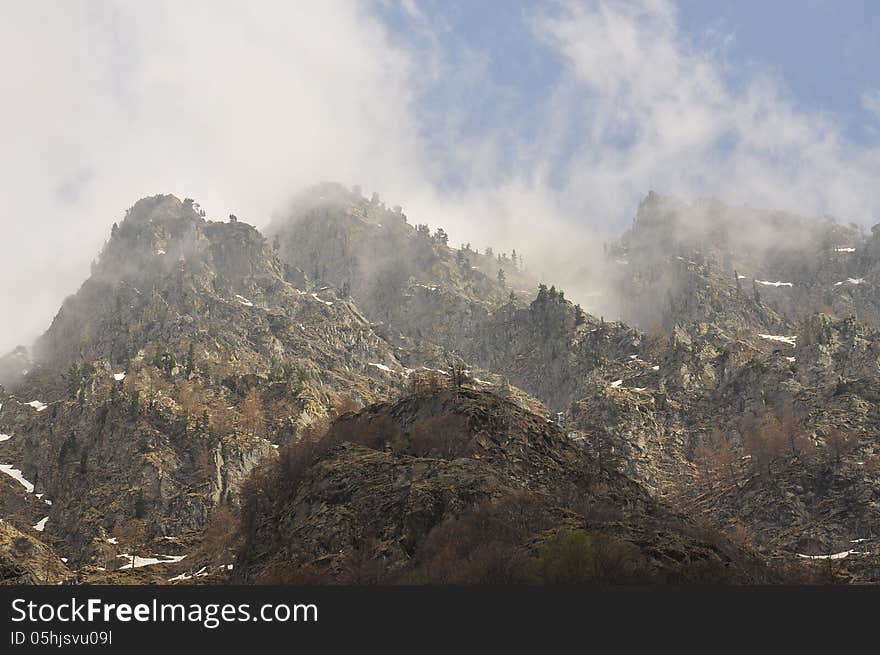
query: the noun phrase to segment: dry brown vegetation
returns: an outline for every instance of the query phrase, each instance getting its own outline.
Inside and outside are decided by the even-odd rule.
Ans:
[[[724,485],[736,481],[738,477],[741,461],[739,454],[733,445],[720,429],[715,428],[710,434],[708,439],[699,443],[694,453],[694,460],[702,480],[711,491],[718,484]]]
[[[247,434],[254,436],[265,431],[266,425],[266,419],[262,401],[259,393],[256,388],[251,388],[247,393],[241,405],[241,413],[243,426]]]
[[[133,570],[136,556],[142,556],[147,542],[146,526],[143,520],[135,518],[117,521],[112,533],[120,545],[129,551],[131,559],[131,565]]]
[[[764,469],[768,471],[774,462],[783,457],[790,457],[802,459],[812,457],[815,453],[815,445],[792,406],[784,405],[775,412],[769,409],[758,415],[749,413],[741,420],[741,432],[745,453],[751,456],[751,463],[756,470]]]
[[[830,456],[835,463],[839,463],[844,456],[854,450],[858,444],[858,442],[855,434],[840,428],[836,428],[824,439]]]
[[[410,373],[408,378],[410,391],[414,394],[435,392],[447,387],[447,383],[442,374],[438,371],[431,369],[429,370],[417,370]]]
[[[672,340],[672,335],[661,323],[656,323],[648,329],[643,338],[644,351],[656,359],[660,359],[665,355],[668,350]]]
[[[233,562],[238,544],[238,519],[228,506],[220,505],[213,510],[206,527],[194,558],[215,565],[224,565]]]

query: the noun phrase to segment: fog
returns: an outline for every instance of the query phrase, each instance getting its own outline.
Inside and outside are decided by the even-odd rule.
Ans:
[[[404,2],[411,38],[401,38],[382,18],[383,2],[50,2],[6,3],[0,30],[0,77],[4,82],[4,102],[0,104],[0,229],[0,353],[35,337],[47,327],[62,300],[82,283],[110,228],[139,197],[166,192],[197,199],[212,219],[231,213],[262,228],[298,190],[323,179],[377,191],[389,205],[401,204],[411,221],[446,227],[452,243],[522,252],[531,269],[546,279],[568,280],[573,271],[586,270],[573,296],[590,294],[589,266],[604,242],[629,226],[641,198],[651,189],[684,197],[715,196],[731,204],[773,208],[871,225],[880,213],[880,150],[849,141],[833,116],[800,110],[789,96],[784,81],[756,67],[734,88],[727,82],[724,33],[693,44],[679,30],[676,6],[661,0],[628,3],[552,2],[521,15],[534,47],[550,55],[560,71],[551,91],[534,97],[491,78],[482,53],[469,50],[420,11],[418,2]],[[484,101],[509,104],[506,120],[474,131],[463,128],[468,96],[486,88]],[[865,95],[866,108],[878,104],[875,91]]]

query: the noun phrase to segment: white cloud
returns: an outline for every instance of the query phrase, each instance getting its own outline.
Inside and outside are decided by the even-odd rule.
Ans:
[[[660,0],[630,3],[570,3],[536,21],[536,33],[562,57],[568,69],[564,83],[579,100],[563,115],[570,130],[583,132],[586,143],[570,165],[570,194],[584,188],[595,194],[590,203],[599,215],[612,220],[649,188],[686,195],[716,195],[728,201],[815,214],[830,213],[846,219],[868,223],[879,213],[880,191],[872,182],[880,171],[880,151],[849,143],[833,120],[826,116],[798,111],[779,80],[755,73],[741,89],[734,89],[723,74],[723,66],[710,49],[696,50],[678,30],[674,6]]]
[[[687,195],[716,195],[723,200],[871,223],[880,213],[880,152],[849,142],[831,116],[799,111],[778,78],[751,72],[735,89],[726,78],[723,54],[730,35],[708,30],[696,44],[679,32],[676,9],[668,1],[559,3],[527,14],[537,48],[546,48],[561,61],[562,77],[541,97],[527,97],[493,79],[486,53],[457,41],[449,26],[410,1],[403,7],[417,40],[400,39],[375,16],[375,4],[364,2],[98,2],[19,2],[0,22],[0,76],[4,81],[4,101],[0,106],[0,195],[3,199],[0,312],[16,319],[0,323],[0,352],[44,329],[64,295],[75,290],[113,222],[140,196],[167,191],[196,198],[212,217],[234,213],[261,226],[300,187],[328,178],[377,190],[390,202],[402,204],[413,220],[447,226],[453,240],[525,251],[537,271],[550,272],[549,259],[590,259],[572,230],[617,229],[628,224],[640,198],[650,189]],[[490,104],[503,118],[478,133],[466,132],[467,112]],[[426,94],[439,89],[442,103],[425,102]],[[441,182],[452,177],[462,182],[451,190]]]
[[[862,107],[876,117],[874,118],[880,118],[880,89],[872,89],[863,93],[862,98]]]
[[[112,224],[141,196],[166,192],[196,197],[214,218],[232,212],[259,225],[298,188],[327,178],[380,189],[389,196],[416,184],[421,149],[412,104],[412,61],[388,40],[385,28],[370,12],[368,4],[347,2],[294,3],[30,2],[8,7],[0,26],[0,76],[4,81],[4,102],[0,104],[0,176],[3,201],[0,307],[16,319],[0,323],[0,352],[44,329],[65,294],[74,292]]]

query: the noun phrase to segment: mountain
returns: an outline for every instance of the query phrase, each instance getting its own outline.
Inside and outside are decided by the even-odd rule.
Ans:
[[[640,204],[632,227],[611,247],[613,294],[620,302],[623,319],[646,329],[657,323],[668,325],[690,319],[711,320],[729,326],[739,324],[772,330],[815,312],[850,314],[875,325],[880,317],[877,288],[880,278],[880,228],[867,235],[857,225],[842,226],[830,218],[812,219],[784,213],[730,207],[714,200],[690,203],[651,192]]]
[[[72,563],[103,561],[108,537],[114,527],[131,519],[145,520],[149,535],[172,536],[201,529],[212,508],[223,502],[235,502],[236,487],[253,465],[276,445],[292,438],[297,429],[327,417],[341,398],[369,401],[386,396],[395,385],[376,365],[400,368],[392,348],[375,334],[355,306],[329,289],[311,284],[304,275],[288,277],[258,230],[238,220],[220,223],[203,219],[193,203],[158,195],[138,202],[114,229],[89,278],[75,295],[67,299],[46,333],[36,343],[33,369],[1,399],[3,431],[15,437],[0,445],[37,491],[52,499],[46,533],[60,539]]]
[[[114,227],[89,276],[29,352],[22,348],[0,359],[0,517],[38,546],[65,558],[73,581],[111,583],[330,582],[823,581],[876,582],[880,577],[876,528],[880,503],[880,384],[880,299],[877,294],[880,237],[833,221],[647,195],[628,230],[606,248],[606,295],[618,308],[618,321],[590,315],[551,282],[534,278],[519,255],[452,247],[444,230],[411,223],[402,209],[331,182],[301,192],[263,233],[239,219],[210,220],[195,201],[162,195],[138,201]],[[11,549],[7,568],[24,571],[30,549]]]
[[[713,539],[696,525],[657,502],[636,483],[603,466],[555,425],[490,392],[459,389],[415,394],[400,401],[373,405],[356,414],[347,414],[335,422],[321,447],[305,453],[305,445],[289,446],[259,474],[260,484],[248,490],[244,512],[245,540],[235,566],[235,579],[242,582],[303,583],[317,582],[380,583],[499,583],[573,580],[583,582],[754,582],[774,579],[760,561],[717,535]],[[567,550],[582,543],[584,550],[572,556]]]

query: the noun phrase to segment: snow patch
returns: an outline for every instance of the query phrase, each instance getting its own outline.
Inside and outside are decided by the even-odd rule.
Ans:
[[[0,471],[8,475],[20,483],[27,491],[27,493],[33,493],[34,489],[34,485],[23,477],[22,472],[11,464],[0,464]]]
[[[610,386],[613,388],[619,388],[622,384],[623,381],[624,380],[621,379],[611,382]]]
[[[115,545],[118,543],[118,539],[116,537],[112,537],[107,539],[107,542],[111,544]]]
[[[655,371],[659,371],[660,367],[659,365],[654,365],[653,367],[652,365],[652,370]]]
[[[46,516],[35,524],[36,525],[32,526],[35,530],[40,532],[44,531],[47,522],[49,518],[50,517]]]
[[[166,251],[163,249],[158,249],[156,252],[157,255],[161,256],[166,254]]]
[[[252,307],[254,306],[252,302],[246,298],[240,295],[236,294],[235,297],[238,302],[243,305],[248,307]]]
[[[311,296],[316,300],[327,306],[333,306],[334,303],[329,301],[325,301],[319,298],[317,294],[318,293],[312,293]]]
[[[389,367],[383,364],[375,363],[369,363],[368,366],[371,366],[390,373],[394,373],[395,371]]]
[[[834,252],[843,253],[852,253],[856,251],[857,250],[853,247],[836,247]]]
[[[862,555],[867,553],[854,550],[848,550],[837,553],[825,555],[812,555],[798,554],[798,556],[805,559],[818,560],[836,560],[843,559],[850,555]]]
[[[183,581],[188,580],[194,577],[202,577],[208,575],[207,570],[207,566],[204,566],[196,572],[192,576],[184,572],[177,576],[168,579],[169,582],[179,581]]]
[[[47,408],[47,405],[38,400],[35,400],[25,404],[27,404],[33,408],[39,413]]]
[[[792,346],[796,346],[796,341],[797,337],[795,336],[772,335],[766,334],[759,334],[758,336],[765,339],[778,342],[785,343]]]
[[[2,442],[8,440],[12,438],[12,435],[2,434],[0,434],[0,442]]]
[[[120,570],[138,568],[158,564],[162,564],[177,563],[186,557],[185,555],[181,556],[161,555],[150,558],[143,558],[138,556],[134,556],[134,562],[132,563],[132,554],[123,553],[116,557],[126,559],[128,563],[120,567]]]
[[[120,381],[124,380],[126,376],[126,372],[121,372],[123,373],[118,373],[114,374],[114,378],[116,381]]]
[[[859,285],[865,283],[865,278],[847,278],[847,280],[838,282],[833,286],[840,286],[844,284]]]
[[[784,282],[778,281],[774,282],[762,280],[757,280],[756,278],[755,282],[764,286],[781,287],[785,286],[786,287],[792,287],[794,283],[788,282]]]

